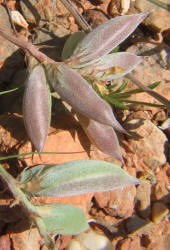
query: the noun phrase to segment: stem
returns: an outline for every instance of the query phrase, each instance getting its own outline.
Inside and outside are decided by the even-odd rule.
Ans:
[[[66,8],[73,16],[81,28],[86,32],[90,32],[91,30],[91,28],[84,18],[82,16],[76,9],[73,5],[70,0],[60,0],[62,3]]]
[[[44,239],[45,243],[45,244],[48,248],[48,250],[54,250],[54,244],[50,236],[47,234],[46,227],[42,219],[38,217],[34,217],[34,220],[36,224],[40,234],[43,239]]]
[[[158,0],[146,0],[148,1],[154,4],[155,4],[160,7],[170,12],[170,5],[162,2]]]
[[[48,154],[73,154],[84,153],[87,151],[77,151],[73,152],[30,152],[21,154],[13,155],[2,157],[0,157],[0,161],[6,160],[10,159],[17,158],[29,155],[34,155],[39,154],[37,155]],[[92,149],[91,151],[93,151]]]
[[[17,183],[15,179],[0,165],[0,176],[4,182],[5,182],[8,187],[10,191],[13,195],[16,201],[20,203],[22,205],[29,216],[36,216],[40,217],[40,215],[37,210],[36,207],[31,204],[25,196],[23,192],[17,187]]]
[[[4,38],[13,43],[22,49],[28,52],[29,53],[39,61],[42,63],[46,61],[46,62],[58,64],[58,63],[53,60],[47,56],[43,53],[38,50],[34,45],[30,43],[20,39],[13,35],[8,33],[4,30],[0,28],[0,36],[4,37]]]
[[[16,201],[21,204],[28,216],[29,217],[33,220],[37,227],[47,246],[49,250],[53,250],[54,249],[54,245],[52,240],[49,235],[48,236],[47,230],[42,218],[37,209],[36,206],[32,205],[21,190],[17,187],[17,183],[15,179],[0,165],[0,176],[2,179],[6,184],[13,195]]]
[[[9,16],[10,22],[13,30],[16,36],[18,36],[15,26],[13,20],[11,16],[11,13],[8,7],[7,0],[5,0],[5,4],[7,12]]]
[[[166,106],[169,112],[170,112],[170,101],[165,98],[164,97],[160,95],[156,92],[144,85],[138,80],[130,74],[128,74],[125,76],[135,83],[135,85],[136,85],[140,88],[144,90],[146,92],[151,96],[153,97],[162,103]]]

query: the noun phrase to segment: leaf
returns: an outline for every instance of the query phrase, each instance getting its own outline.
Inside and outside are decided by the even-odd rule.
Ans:
[[[5,91],[1,91],[0,94],[1,95],[7,94],[15,91],[19,90],[19,87],[11,89]]]
[[[122,103],[113,97],[106,95],[104,95],[103,98],[114,105],[114,106],[118,107],[122,109],[126,109],[125,110],[129,108]]]
[[[126,132],[123,128],[118,122],[115,117],[110,106],[93,90],[92,86],[88,84],[86,80],[81,77],[76,71],[64,65],[57,65],[53,64],[45,63],[45,67],[47,72],[49,82],[53,88],[61,97],[64,100],[74,108],[74,109],[90,118],[100,122],[107,125],[111,126],[121,132],[126,133]]]
[[[125,99],[121,99],[122,102],[132,103],[133,104],[140,105],[144,105],[154,107],[166,108],[166,106],[159,104],[150,103],[144,102],[136,101]]]
[[[118,84],[119,83],[114,83],[114,84],[107,86],[108,91],[109,90],[113,90]]]
[[[126,89],[127,85],[128,87],[128,82],[124,81],[122,84],[114,93],[119,93]]]
[[[63,48],[61,57],[63,61],[69,58],[73,53],[79,42],[84,38],[85,34],[84,32],[79,31],[69,36],[64,45],[64,48]]]
[[[72,205],[64,204],[48,204],[44,205],[39,205],[35,206],[39,213],[42,217],[44,224],[45,222],[46,229],[49,234],[56,234],[71,235],[75,235],[80,233],[88,229],[89,227],[84,213],[83,210],[78,207]]]
[[[119,52],[117,53],[109,54],[103,57],[96,63],[92,66],[93,70],[97,72],[100,71],[100,72],[99,76],[97,73],[96,77],[97,76],[102,80],[111,80],[116,79],[122,77],[133,70],[136,67],[143,61],[143,57],[141,56],[137,56],[131,53],[125,52]],[[108,70],[108,74],[107,72]],[[101,73],[102,71],[102,75]]]
[[[132,96],[130,95],[146,92],[142,89],[133,89],[135,90],[128,91],[121,93],[115,93],[118,91],[113,92],[110,94],[108,95],[113,97],[116,98],[124,98]],[[149,88],[153,89],[157,87],[162,82],[158,81],[160,82],[156,82],[152,84],[147,86]]]
[[[169,112],[170,112],[170,101],[168,99],[154,91],[141,83],[141,82],[132,75],[131,74],[127,74],[127,78],[128,78],[136,85],[141,89],[142,89],[151,96],[153,97],[166,106]]]
[[[51,116],[51,97],[48,85],[47,85],[45,73],[43,67],[39,65],[31,69],[25,84],[25,90],[23,102],[23,112],[24,122],[27,133],[35,148],[38,152],[42,151],[48,134],[48,130],[50,122]]]
[[[129,175],[123,170],[121,168],[114,164],[102,161],[90,160],[78,160],[64,163],[59,165],[39,165],[32,168],[26,169],[19,175],[17,179],[22,182],[20,187],[27,192],[29,192],[36,196],[56,196],[61,197],[66,196],[77,195],[85,193],[94,192],[107,191],[125,187],[126,186],[139,184],[139,180]]]
[[[107,126],[91,119],[89,119],[81,114],[80,113],[76,113],[79,121],[84,130],[92,144],[94,144],[98,149],[107,154],[113,157],[122,162],[124,162],[122,156],[120,148],[119,143],[117,136],[112,127]]]
[[[95,29],[87,35],[85,37],[78,45],[74,52],[72,57],[71,58],[75,67],[82,67],[86,65],[84,64],[90,63],[88,62],[93,63],[97,61],[102,57],[110,52],[128,37],[144,19],[148,16],[148,12],[143,13],[130,15],[126,15],[114,18],[100,25]]]

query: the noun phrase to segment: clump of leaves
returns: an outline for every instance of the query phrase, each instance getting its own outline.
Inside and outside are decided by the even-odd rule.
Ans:
[[[79,161],[74,161],[65,163],[58,165],[39,165],[31,168],[27,168],[22,171],[16,181],[12,176],[6,172],[4,168],[0,165],[0,176],[12,194],[16,202],[20,204],[26,213],[29,219],[36,225],[48,248],[49,249],[54,249],[54,244],[51,238],[51,235],[61,234],[66,235],[74,235],[86,230],[89,228],[84,212],[79,208],[75,206],[66,204],[45,204],[33,205],[31,202],[31,197],[46,196],[61,197],[71,195],[77,195],[92,192],[106,191],[126,187],[126,186],[140,184],[139,180],[129,175],[118,166],[107,162],[91,160],[81,160]]]
[[[116,119],[109,104],[98,95],[89,82],[94,78],[105,81],[123,76],[133,70],[144,58],[128,53],[123,52],[108,54],[131,34],[140,23],[147,17],[148,13],[139,13],[141,14],[127,15],[114,18],[102,24],[86,35],[80,33],[74,41],[72,48],[68,52],[69,42],[67,44],[67,49],[65,49],[65,59],[62,63],[55,62],[39,51],[31,44],[9,35],[0,29],[0,34],[17,45],[24,49],[42,63],[35,66],[29,65],[28,76],[26,83],[23,107],[23,112],[25,125],[28,135],[37,151],[42,152],[48,132],[48,128],[50,119],[49,85],[69,104],[80,114],[78,116],[82,125],[90,140],[102,151],[118,159],[123,161],[117,138],[114,129],[123,133],[127,133]],[[108,143],[111,137],[113,143]],[[78,40],[80,34],[81,41]]]

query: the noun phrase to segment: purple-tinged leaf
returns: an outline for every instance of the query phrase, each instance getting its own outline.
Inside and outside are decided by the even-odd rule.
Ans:
[[[59,165],[39,165],[35,167],[25,169],[20,175],[17,179],[21,182],[20,188],[26,191],[35,196],[53,196],[62,197],[66,196],[77,195],[92,192],[100,192],[118,189],[123,188],[127,186],[139,184],[140,182],[139,180],[129,175],[123,170],[118,166],[112,163],[102,161],[92,160],[78,160],[64,163]]]
[[[120,53],[115,53],[106,55],[103,57],[91,67],[94,71],[95,72],[99,72],[99,73],[95,75],[100,78],[102,80],[111,80],[116,79],[122,77],[133,70],[139,64],[143,61],[143,57],[141,56],[137,56],[131,53],[125,52],[118,52]]]
[[[38,65],[39,66],[34,67],[29,73],[25,86],[25,90],[23,102],[23,114],[25,127],[28,135],[35,148],[40,153],[43,149],[48,133],[49,123],[50,125],[51,113],[50,111],[51,107],[51,97],[48,86],[46,80],[45,72],[42,66]]]
[[[92,86],[88,84],[86,80],[81,77],[76,71],[64,65],[57,65],[53,64],[45,63],[45,67],[47,72],[48,79],[51,84],[53,88],[61,97],[64,100],[74,108],[74,109],[88,117],[95,120],[107,125],[111,126],[121,132],[126,133],[126,132],[116,119],[109,104],[108,104],[93,90]]]
[[[72,57],[70,57],[71,63],[73,67],[81,68],[87,64],[91,64],[110,52],[117,46],[127,38],[136,28],[148,15],[150,13],[147,12],[143,13],[130,15],[126,15],[114,18],[100,25],[86,36],[85,37],[78,45],[74,52]]]
[[[116,134],[112,127],[102,124],[92,119],[89,119],[85,116],[79,113],[77,113],[77,116],[80,123],[91,142],[93,144],[99,149],[103,152],[113,157],[122,162],[124,162],[122,156],[120,148],[118,139]]]

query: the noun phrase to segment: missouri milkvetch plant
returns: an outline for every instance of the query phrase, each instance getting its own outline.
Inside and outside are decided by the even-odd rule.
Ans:
[[[41,52],[33,45],[8,34],[0,28],[0,35],[1,35],[27,51],[41,63],[34,66],[28,73],[28,78],[26,82],[25,94],[23,107],[23,113],[26,129],[31,140],[37,151],[42,151],[43,149],[48,132],[48,127],[50,119],[48,91],[48,84],[69,104],[81,115],[80,122],[90,140],[102,151],[118,159],[123,161],[117,138],[114,129],[125,134],[126,132],[116,119],[109,104],[98,95],[89,82],[89,78],[95,78],[106,81],[112,79],[123,76],[128,73],[141,62],[144,58],[128,53],[120,53],[108,54],[131,34],[140,23],[147,17],[148,13],[139,13],[141,14],[128,15],[114,18],[102,24],[85,36],[81,34],[81,40],[78,44],[74,43],[74,51],[70,50],[66,55],[67,59],[62,62],[56,62],[49,58]],[[101,127],[101,140],[96,139]],[[112,143],[109,143],[108,137],[112,138]],[[84,123],[86,120],[86,126]]]

